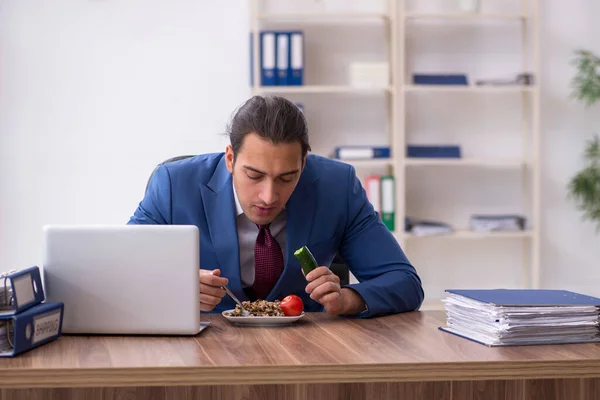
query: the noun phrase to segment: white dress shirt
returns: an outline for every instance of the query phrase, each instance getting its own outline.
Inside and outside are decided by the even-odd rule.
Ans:
[[[244,288],[253,286],[254,276],[255,271],[254,264],[254,247],[259,230],[257,226],[247,218],[239,202],[235,188],[234,186],[233,189],[236,207],[236,218],[240,260],[240,272],[242,284]],[[283,253],[284,265],[286,261],[286,220],[285,209],[283,209],[270,225],[270,232],[281,248]]]

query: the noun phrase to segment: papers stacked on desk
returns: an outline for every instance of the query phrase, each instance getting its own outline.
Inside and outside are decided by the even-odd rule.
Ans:
[[[568,291],[554,290],[498,289],[494,290],[447,290],[449,296],[443,300],[447,314],[446,326],[439,329],[489,346],[594,342],[600,342],[599,329],[600,299]]]
[[[9,329],[9,324],[3,323],[2,322],[4,321],[0,321],[0,352],[5,352],[10,350],[12,346],[11,345],[9,341],[9,335],[13,333]]]

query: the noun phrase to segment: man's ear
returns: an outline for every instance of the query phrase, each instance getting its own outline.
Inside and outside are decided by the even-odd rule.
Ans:
[[[226,146],[225,155],[226,164],[227,168],[230,173],[233,173],[234,155],[234,153],[231,145]]]

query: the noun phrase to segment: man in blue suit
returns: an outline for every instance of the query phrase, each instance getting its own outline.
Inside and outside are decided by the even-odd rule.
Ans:
[[[299,108],[285,98],[255,96],[243,104],[233,117],[229,131],[230,144],[224,153],[206,154],[162,165],[151,179],[147,192],[130,220],[129,224],[163,224],[196,225],[200,232],[200,294],[201,310],[215,313],[234,308],[235,304],[222,288],[226,284],[240,300],[264,299],[271,301],[293,294],[301,296],[306,311],[325,311],[332,315],[368,317],[417,310],[421,304],[424,296],[420,278],[388,228],[384,225],[367,198],[353,167],[348,164],[311,154],[306,121]],[[328,268],[338,251],[359,283],[341,287],[339,278]],[[320,266],[305,276],[293,253],[306,244]]]

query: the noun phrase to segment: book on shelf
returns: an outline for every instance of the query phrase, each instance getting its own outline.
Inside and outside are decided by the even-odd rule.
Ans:
[[[331,153],[331,158],[346,160],[361,160],[370,159],[391,158],[392,154],[390,146],[345,145],[347,146],[339,146],[334,148]],[[454,145],[406,145],[406,157],[411,158],[461,158],[461,150],[460,146]]]
[[[475,84],[479,86],[509,86],[518,85],[529,86],[534,84],[534,75],[531,73],[520,73],[515,76],[510,78],[500,78],[482,79],[476,80]]]
[[[452,233],[454,231],[453,227],[449,224],[440,221],[422,220],[417,219],[409,217],[405,217],[405,231],[412,234],[416,236],[422,236],[439,235]]]
[[[365,178],[365,189],[368,199],[373,206],[376,213],[381,216],[381,176],[377,175],[370,175]]]
[[[300,86],[304,84],[304,65],[305,61],[304,34],[302,30],[283,31],[277,30],[263,30],[259,32],[258,66],[259,70],[260,86]],[[254,45],[253,34],[251,31],[250,36],[250,84],[254,86]]]
[[[395,213],[396,209],[395,198],[395,178],[391,175],[371,175],[365,178],[365,191],[368,199],[386,227],[391,231],[395,231]]]
[[[461,158],[461,150],[460,146],[456,145],[407,145],[406,152],[406,156],[409,158]]]
[[[395,231],[395,213],[396,209],[395,194],[395,179],[393,175],[385,175],[381,177],[381,217],[384,224],[391,232]]]
[[[373,146],[351,145],[346,146],[339,146],[334,148],[331,154],[331,158],[343,160],[363,160],[370,159],[391,158],[391,148],[388,146]]]
[[[441,330],[488,346],[498,346],[600,342],[599,329],[600,299],[591,296],[564,290],[540,289],[498,289],[476,290],[449,290],[443,302],[446,313],[446,325],[440,327]]]
[[[445,74],[417,73],[413,73],[413,84],[418,85],[468,85],[468,79],[466,74]]]
[[[526,219],[524,216],[518,215],[509,215],[501,214],[497,215],[493,214],[487,215],[473,215],[470,219],[470,230],[477,232],[510,231],[520,231],[525,229]]]

